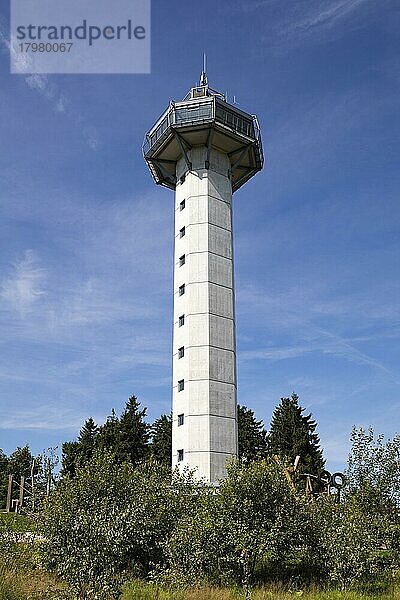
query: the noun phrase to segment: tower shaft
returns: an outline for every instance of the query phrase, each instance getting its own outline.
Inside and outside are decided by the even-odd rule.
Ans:
[[[182,101],[172,102],[146,135],[143,150],[144,156],[156,183],[175,190],[174,304],[172,466],[194,470],[197,476],[215,484],[226,476],[226,462],[238,455],[233,248],[232,235],[232,194],[263,168],[262,142],[257,118],[228,103],[224,95],[209,87],[204,68],[200,86],[192,88]]]
[[[196,469],[196,475],[216,484],[226,473],[226,462],[237,454],[236,363],[232,223],[232,187],[230,175],[231,162],[227,154],[215,149],[210,150],[204,145],[191,148],[189,155],[178,160],[176,167],[175,216],[173,368],[173,467]],[[188,172],[186,161],[189,157],[191,168]]]

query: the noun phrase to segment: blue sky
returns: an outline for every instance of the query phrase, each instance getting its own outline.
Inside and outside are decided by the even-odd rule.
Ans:
[[[394,0],[224,0],[195,3],[152,1],[152,75],[23,76],[9,74],[7,13],[0,20],[0,122],[0,446],[7,452],[28,442],[35,452],[74,438],[87,416],[102,423],[113,407],[119,412],[130,394],[135,393],[148,410],[150,420],[170,410],[172,284],[173,192],[155,186],[140,153],[144,134],[171,99],[181,99],[199,76],[203,50],[207,51],[210,84],[236,98],[240,108],[259,115],[266,157],[265,170],[234,195],[239,402],[252,408],[267,426],[278,399],[296,390],[301,402],[315,416],[329,468],[343,467],[352,425],[371,427],[390,436],[400,429],[399,315],[400,59],[400,4]]]

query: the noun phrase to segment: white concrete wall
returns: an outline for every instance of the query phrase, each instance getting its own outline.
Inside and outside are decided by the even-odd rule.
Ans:
[[[228,172],[230,159],[223,153],[212,151],[209,171],[205,169],[206,150],[203,146],[191,150],[192,172],[187,172],[186,162],[182,158],[177,165],[177,178],[186,173],[185,180],[177,185],[175,203],[174,327],[173,346],[173,466],[196,468],[196,475],[216,484],[225,474],[226,461],[237,455],[236,373],[232,237],[232,193]],[[178,426],[179,414],[184,414],[184,425]],[[178,452],[181,448],[184,452],[183,461],[178,461]],[[185,314],[185,324],[180,327],[178,318]],[[177,350],[184,346],[184,356],[179,359]],[[179,380],[184,380],[184,390],[178,391]],[[185,284],[185,294],[179,295],[179,287]],[[185,264],[181,267],[179,259],[185,254]],[[181,228],[185,226],[185,236],[180,236]],[[185,208],[180,210],[181,201],[185,199]]]

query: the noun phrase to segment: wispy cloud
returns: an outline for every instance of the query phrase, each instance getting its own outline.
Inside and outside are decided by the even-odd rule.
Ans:
[[[360,306],[356,298],[348,297],[344,299],[331,296],[327,301],[320,297],[321,292],[318,288],[305,290],[297,288],[288,289],[283,293],[272,295],[267,293],[265,289],[247,286],[238,293],[239,320],[241,315],[247,320],[249,315],[257,314],[258,323],[262,322],[265,331],[279,331],[282,342],[278,345],[272,345],[268,347],[258,345],[257,349],[244,350],[239,353],[240,360],[266,360],[272,362],[294,359],[314,353],[330,355],[355,364],[367,366],[382,373],[394,383],[400,386],[400,375],[379,359],[371,355],[364,349],[369,341],[395,337],[399,337],[399,332],[392,329],[392,325],[396,308],[381,312],[375,304],[378,300],[371,297]],[[374,321],[380,325],[379,331],[373,335],[360,335],[356,333],[358,322],[358,310],[368,322],[371,328]],[[352,323],[350,335],[339,334],[338,330],[343,329],[343,318]],[[292,341],[289,346],[285,341],[289,335]],[[385,321],[391,327],[387,330],[384,326]],[[326,323],[322,327],[321,322]]]
[[[0,291],[0,295],[6,302],[10,303],[12,308],[19,312],[23,317],[28,312],[37,301],[45,294],[44,285],[46,277],[46,271],[40,266],[36,257],[32,250],[26,250],[22,259],[16,261],[13,266],[11,275],[1,283]]]
[[[382,11],[383,5],[387,6],[391,0],[382,0],[379,4],[366,0],[288,0],[284,2],[277,0],[255,0],[246,2],[238,2],[232,5],[233,12],[252,13],[260,10],[260,17],[267,12],[270,17],[266,23],[266,33],[262,41],[280,51],[286,51],[305,43],[318,43],[337,38],[354,29],[361,27],[374,15]]]
[[[286,31],[288,35],[292,35],[300,37],[315,33],[327,29],[331,29],[337,25],[341,20],[348,17],[358,9],[368,4],[369,0],[324,0],[317,2],[308,2],[302,5],[300,10],[303,15],[298,15],[298,18],[289,23]]]
[[[87,123],[85,118],[73,107],[71,99],[58,87],[50,77],[44,74],[37,74],[23,75],[26,73],[27,61],[29,62],[30,58],[28,54],[16,53],[12,41],[9,39],[5,25],[0,21],[0,48],[9,53],[14,54],[17,58],[16,65],[20,67],[21,74],[27,86],[42,97],[49,105],[54,112],[65,115],[73,124],[77,131],[79,131],[88,147],[95,152],[102,144],[101,138],[97,129],[93,126]]]
[[[99,420],[104,419],[114,404],[117,409],[125,397],[117,392],[121,389],[155,397],[153,408],[156,414],[163,410],[163,397],[169,404],[171,311],[172,259],[171,235],[173,212],[164,195],[157,192],[101,203],[83,195],[76,196],[69,194],[62,198],[58,189],[58,203],[51,202],[53,195],[48,189],[44,195],[38,191],[41,203],[31,196],[27,198],[22,188],[12,199],[5,195],[0,206],[0,219],[7,221],[13,214],[12,226],[16,220],[45,235],[52,252],[28,251],[17,260],[9,251],[8,268],[0,284],[0,320],[1,340],[0,388],[3,399],[11,393],[16,397],[25,398],[24,390],[29,388],[31,411],[27,412],[23,406],[16,407],[12,418],[4,420],[0,406],[0,420],[3,427],[63,430],[67,427],[77,428],[90,413]],[[168,390],[158,399],[160,387]],[[70,413],[65,414],[65,406],[70,406]],[[50,410],[47,421],[45,405]]]
[[[79,430],[82,425],[82,421],[81,417],[76,409],[68,407],[66,403],[48,404],[38,405],[31,409],[24,407],[18,407],[18,409],[5,415],[0,419],[0,430],[15,429],[24,430],[55,431],[59,430],[75,432]]]

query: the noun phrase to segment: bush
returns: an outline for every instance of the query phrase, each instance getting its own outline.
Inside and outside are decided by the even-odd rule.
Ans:
[[[135,469],[129,464],[116,464],[111,453],[99,452],[84,467],[78,468],[75,477],[64,479],[52,493],[45,504],[42,528],[46,541],[43,548],[43,556],[47,567],[68,582],[81,598],[117,598],[123,582],[134,575],[146,575],[150,570],[164,565],[164,543],[183,512],[190,513],[191,507],[197,502],[196,495],[197,486],[189,477],[181,477],[176,474],[171,482],[171,471],[153,462],[141,465]]]

